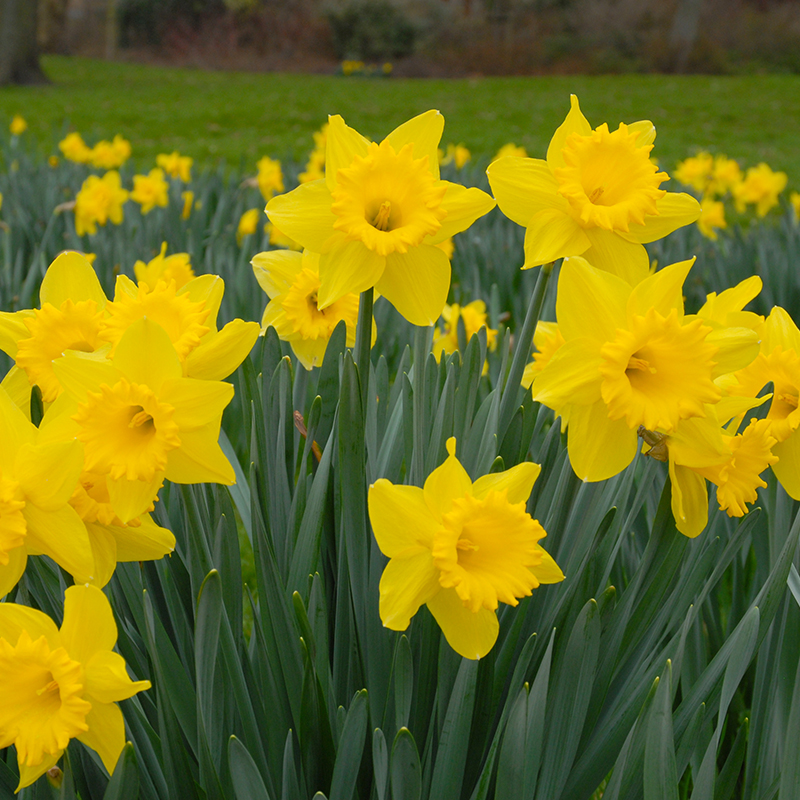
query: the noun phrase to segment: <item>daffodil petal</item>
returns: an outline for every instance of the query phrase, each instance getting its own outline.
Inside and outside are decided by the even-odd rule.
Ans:
[[[89,728],[86,732],[79,734],[77,738],[83,743],[97,752],[109,774],[113,772],[120,754],[125,744],[125,733],[123,716],[118,706],[114,703],[102,703],[94,700],[92,707],[85,720]]]
[[[278,335],[282,340],[289,341],[298,335],[293,324],[287,317],[280,298],[269,302],[262,316],[261,325],[261,329],[265,331],[269,327],[274,327]]]
[[[559,278],[556,307],[559,329],[566,340],[582,337],[587,337],[600,343],[615,339],[617,328],[625,328],[627,303],[631,287],[620,278],[605,271],[595,268],[583,258],[575,257],[564,261]]]
[[[22,763],[18,762],[20,776],[20,780],[16,791],[29,786],[37,780],[56,764],[63,754],[63,749],[53,754],[46,754],[41,762],[36,765],[30,766],[26,763]]]
[[[293,338],[289,342],[293,352],[305,369],[310,370],[314,367],[322,364],[327,346],[328,340],[324,338],[311,339]]]
[[[387,259],[370,250],[360,241],[349,241],[337,245],[331,251],[321,255],[319,261],[320,287],[318,293],[318,308],[322,310],[349,293],[359,293],[377,284],[383,274]]]
[[[465,187],[455,183],[445,182],[447,189],[439,208],[448,212],[436,234],[427,238],[424,243],[435,245],[440,243],[471,226],[479,217],[483,216],[493,209],[496,201],[489,195],[476,187]]]
[[[118,562],[141,561],[158,559],[174,551],[176,542],[174,534],[169,530],[156,524],[147,512],[139,516],[140,525],[123,527],[115,526],[105,526],[105,530],[113,537],[116,543],[116,558]]]
[[[56,510],[66,504],[75,489],[83,467],[83,449],[80,443],[74,440],[68,442],[39,445],[26,444],[21,447],[15,461],[15,478],[19,483],[27,501],[33,503],[46,511]]]
[[[76,584],[89,584],[98,588],[104,587],[109,581],[115,572],[117,561],[117,552],[115,539],[104,526],[94,523],[84,522],[89,539],[94,561],[94,566],[92,574],[74,576]]]
[[[425,502],[437,523],[441,521],[442,515],[448,513],[451,509],[453,499],[462,497],[472,491],[472,482],[467,472],[455,455],[455,438],[451,437],[447,442],[448,456],[443,463],[432,472],[426,480],[423,489]]]
[[[15,458],[19,449],[25,444],[32,444],[35,438],[35,429],[19,408],[15,405],[5,390],[0,390],[0,440],[3,446],[3,460],[10,462]]]
[[[599,228],[586,229],[586,233],[591,245],[583,254],[584,258],[595,267],[619,277],[632,286],[646,278],[650,272],[650,262],[646,249],[640,244],[631,242],[624,239],[616,232],[606,230]]]
[[[698,201],[687,193],[668,192],[655,202],[659,213],[658,216],[647,216],[644,225],[632,224],[629,232],[621,234],[630,241],[645,244],[662,238],[677,229],[696,221],[700,217],[701,207]]]
[[[606,406],[600,402],[587,406],[570,406],[568,430],[568,449],[570,461],[577,476],[583,480],[592,482],[604,480],[618,474],[631,463],[637,452],[637,435],[625,423],[624,419],[612,421],[608,419]]]
[[[166,478],[176,483],[192,483],[211,482],[231,485],[235,483],[235,474],[230,464],[218,444],[219,424],[212,424],[199,429],[181,432],[181,447],[169,452],[167,461]]]
[[[271,223],[283,233],[314,252],[323,252],[328,240],[334,232],[333,225],[337,218],[331,208],[333,199],[324,179],[303,184],[288,193],[275,196],[267,203],[266,212]]]
[[[8,553],[8,564],[0,564],[0,600],[4,597],[16,586],[23,574],[27,563],[27,554],[25,546],[19,546],[11,549]],[[1,616],[0,616],[0,638],[8,638],[3,635]],[[0,608],[5,607],[1,603]],[[16,643],[15,639],[12,644]]]
[[[337,174],[339,169],[350,166],[356,156],[365,157],[367,153],[370,142],[355,130],[346,125],[343,118],[339,115],[330,115],[326,141],[325,169],[327,189],[332,192],[337,187]],[[320,252],[318,248],[313,247],[294,235],[279,222],[275,221],[276,226],[285,234],[295,239],[316,252]]]
[[[438,571],[435,567],[430,549],[419,546],[405,556],[391,559],[384,570],[380,582],[380,595],[379,610],[383,625],[393,630],[405,630],[421,605],[429,600],[441,590],[438,580]]]
[[[178,425],[182,443],[186,432],[200,428],[220,419],[222,412],[234,396],[234,385],[219,381],[201,380],[190,378],[169,379],[163,384],[160,399],[174,407],[173,421]]]
[[[503,214],[522,227],[526,227],[534,214],[546,209],[568,210],[568,202],[558,194],[558,183],[545,160],[509,156],[498,159],[490,164],[487,170],[490,186],[499,207]]]
[[[71,506],[64,506],[54,511],[45,511],[32,504],[27,504],[22,512],[26,520],[28,528],[26,544],[30,552],[40,552],[50,557],[72,575],[93,575],[94,563],[90,542],[83,522]]]
[[[164,471],[158,471],[150,481],[128,480],[124,478],[117,479],[107,478],[110,503],[115,513],[124,524],[139,516],[148,510],[157,494],[164,480]],[[176,451],[171,451],[169,456],[173,456]]]
[[[496,642],[499,630],[499,625],[496,613],[483,607],[477,612],[473,612],[464,606],[454,589],[443,589],[427,602],[428,607],[436,620],[450,646],[461,656],[473,660],[481,658],[488,654]]]
[[[570,109],[564,121],[556,130],[549,144],[547,154],[547,163],[551,170],[565,166],[562,151],[565,145],[566,138],[572,133],[577,133],[582,136],[587,136],[591,134],[591,126],[580,110],[578,99],[575,95],[570,95]]]
[[[549,553],[537,543],[536,548],[541,557],[541,563],[530,569],[540,584],[553,584],[563,581],[565,577],[563,572]]]
[[[224,281],[219,275],[205,274],[194,278],[179,289],[176,296],[186,294],[191,302],[201,303],[208,312],[205,323],[212,330],[205,336],[211,336],[216,329],[216,321],[224,293]]]
[[[758,334],[750,328],[727,327],[714,330],[706,336],[706,341],[717,346],[718,350],[714,357],[716,364],[712,373],[712,378],[714,378],[737,371],[746,367],[758,356],[760,344]]]
[[[406,253],[392,253],[386,257],[384,272],[376,284],[376,288],[386,300],[392,304],[402,316],[415,325],[425,326],[434,324],[446,302],[450,286],[451,269],[449,260],[444,252],[435,246],[421,245],[411,249]]]
[[[413,144],[413,159],[428,157],[430,170],[436,179],[439,179],[439,166],[437,149],[444,129],[444,118],[438,110],[429,110],[402,124],[388,135],[385,140],[398,152],[407,144]]]
[[[598,342],[582,337],[568,342],[560,347],[545,367],[536,377],[532,387],[532,399],[558,411],[566,404],[576,403],[587,405],[600,401],[601,395],[601,376],[598,370],[601,360]]]
[[[26,373],[14,364],[0,383],[0,387],[6,392],[13,402],[22,412],[25,418],[29,420],[30,410],[31,386],[28,380]]]
[[[251,351],[258,338],[260,328],[257,322],[234,319],[213,335],[204,339],[187,357],[184,365],[187,377],[209,381],[218,381],[228,377],[238,368]]]
[[[269,298],[273,299],[290,288],[295,278],[302,268],[302,253],[286,250],[274,250],[256,254],[251,262],[256,280]]]
[[[140,691],[150,688],[150,682],[146,680],[133,682],[128,675],[124,658],[120,654],[104,649],[94,653],[85,664],[85,690],[94,700],[98,700],[102,704],[111,703],[129,698]]]
[[[633,315],[646,315],[651,308],[666,316],[674,309],[678,311],[679,315],[683,316],[683,286],[695,259],[693,258],[670,265],[649,276],[634,287],[629,296],[627,307],[627,314],[629,321]]]
[[[782,307],[774,306],[769,315],[763,328],[761,349],[763,353],[770,354],[777,346],[787,350],[793,349],[796,353],[800,353],[800,331],[792,318]]]
[[[79,402],[85,400],[87,391],[97,391],[101,384],[114,385],[123,375],[106,358],[98,359],[91,354],[87,354],[76,351],[68,351],[66,355],[53,361],[53,369],[59,382],[66,393]]]
[[[636,146],[639,147],[650,145],[655,141],[656,135],[656,128],[650,120],[640,120],[627,125],[628,133],[637,133],[638,137],[636,141]]]
[[[112,360],[113,366],[133,382],[146,385],[158,392],[164,381],[182,376],[183,372],[178,356],[166,331],[158,324],[146,318],[141,318],[130,325],[118,343]]]
[[[424,545],[430,548],[434,535],[439,527],[425,501],[423,490],[417,486],[394,485],[385,479],[379,479],[370,487],[368,497],[369,515],[376,541],[381,550],[387,557],[392,558],[412,547]]]
[[[0,636],[15,647],[22,632],[26,630],[33,641],[44,636],[51,650],[61,646],[58,628],[51,618],[41,611],[15,603],[1,603],[0,608]]]
[[[29,338],[30,332],[24,322],[25,319],[32,319],[36,316],[34,310],[30,309],[27,309],[16,312],[0,312],[0,349],[11,357],[16,358],[19,340]]]
[[[111,651],[116,644],[118,631],[110,603],[101,590],[92,586],[70,586],[65,593],[63,622],[60,631],[61,641],[71,658],[85,665],[98,651]]]
[[[518,503],[527,501],[531,493],[533,486],[541,471],[541,466],[531,462],[524,462],[504,471],[483,476],[476,480],[472,487],[472,494],[478,500],[486,498],[491,491],[500,492],[504,490],[508,490],[507,499],[509,503]]]
[[[694,538],[700,534],[706,526],[708,521],[708,493],[705,479],[691,469],[677,465],[670,458],[669,469],[671,484],[671,506],[677,529],[687,537]]]
[[[734,286],[719,293],[710,293],[705,304],[698,310],[698,316],[705,317],[710,312],[712,318],[720,324],[724,324],[728,315],[742,311],[746,305],[760,293],[763,287],[763,283],[760,277],[756,275],[752,275]]]
[[[85,300],[94,300],[97,304],[98,309],[104,309],[107,299],[93,268],[83,255],[73,250],[59,254],[50,265],[42,281],[40,292],[40,304],[50,303],[57,308],[67,299],[77,302]]]
[[[528,220],[524,241],[525,261],[522,269],[527,269],[565,257],[580,255],[586,251],[590,243],[584,230],[565,209],[549,208],[536,213]]]
[[[773,446],[772,453],[780,459],[772,465],[773,472],[789,496],[796,500],[800,500],[800,435],[794,432],[788,439]]]

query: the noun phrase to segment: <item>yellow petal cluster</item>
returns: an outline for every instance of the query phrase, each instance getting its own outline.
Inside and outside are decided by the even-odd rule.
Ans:
[[[456,439],[447,440],[448,459],[428,476],[423,488],[397,485],[381,478],[370,487],[368,498],[370,520],[379,549],[390,559],[380,581],[380,615],[384,626],[397,631],[405,630],[420,607],[426,603],[452,648],[466,659],[483,658],[495,644],[499,628],[496,612],[500,602],[514,606],[541,584],[557,583],[565,577],[553,558],[538,544],[547,533],[526,511],[526,503],[541,467],[527,461],[506,471],[487,475],[473,483],[456,456]]]
[[[186,183],[191,182],[191,169],[193,162],[193,158],[186,156],[181,156],[178,151],[174,151],[170,154],[157,154],[156,161],[157,166],[163,170],[165,174],[173,178],[177,178]]]
[[[84,181],[81,189],[76,197],[74,212],[76,233],[80,236],[86,234],[95,235],[98,225],[105,226],[108,220],[117,225],[121,224],[123,217],[123,211],[122,207],[129,197],[128,191],[122,188],[119,173],[115,171],[109,171],[101,178],[92,174]]]
[[[169,185],[164,178],[164,171],[160,168],[155,168],[150,171],[148,175],[135,175],[133,179],[134,187],[130,194],[130,199],[137,203],[141,206],[141,213],[146,214],[157,206],[164,207],[168,206],[168,195]]]

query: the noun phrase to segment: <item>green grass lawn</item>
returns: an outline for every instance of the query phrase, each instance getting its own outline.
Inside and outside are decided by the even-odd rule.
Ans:
[[[328,114],[341,113],[348,123],[369,137],[379,139],[404,120],[430,108],[439,108],[447,119],[443,142],[463,142],[477,155],[489,156],[509,140],[526,147],[530,155],[543,157],[550,136],[568,110],[570,92],[578,94],[585,114],[593,125],[650,118],[659,129],[654,153],[668,170],[680,159],[703,147],[723,152],[749,166],[762,160],[789,173],[791,186],[800,185],[800,76],[663,76],[649,75],[482,78],[456,80],[347,78],[315,75],[235,73],[163,68],[53,56],[43,60],[50,86],[0,88],[0,121],[21,112],[30,123],[29,133],[48,149],[67,121],[90,141],[120,133],[132,140],[135,158],[142,167],[149,165],[157,153],[176,149],[201,161],[223,157],[237,168],[242,158],[246,170],[262,155],[303,159],[311,146],[310,134],[324,122]]]

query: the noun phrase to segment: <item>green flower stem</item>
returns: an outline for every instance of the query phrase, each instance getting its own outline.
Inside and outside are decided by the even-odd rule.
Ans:
[[[424,481],[424,460],[426,440],[425,399],[425,365],[430,352],[432,328],[424,326],[415,328],[413,356],[413,368],[414,372],[413,387],[413,449],[410,480],[411,485],[423,486]]]
[[[553,262],[542,266],[531,298],[522,329],[516,339],[514,354],[511,366],[503,392],[498,420],[498,442],[502,442],[513,415],[515,409],[520,403],[523,390],[521,385],[521,381],[525,366],[530,354],[534,334],[550,277],[553,267]]]
[[[356,331],[356,339],[354,353],[354,360],[359,372],[361,385],[362,411],[366,419],[370,372],[370,358],[372,335],[374,288],[371,287],[360,294],[359,308]]]

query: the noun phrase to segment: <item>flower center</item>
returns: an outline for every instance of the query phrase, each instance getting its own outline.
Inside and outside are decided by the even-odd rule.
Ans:
[[[9,551],[23,545],[25,540],[27,529],[26,521],[22,511],[25,504],[18,482],[3,477],[2,469],[0,466],[0,565],[7,565],[9,561]]]
[[[23,630],[15,647],[4,639],[0,639],[0,736],[6,744],[11,742],[15,744],[20,762],[32,766],[38,765],[47,754],[56,754],[67,746],[70,739],[88,730],[85,718],[91,709],[90,703],[83,699],[83,666],[70,658],[62,646],[52,650],[44,636],[35,641]]]
[[[96,522],[102,525],[112,525],[118,527],[127,527],[115,513],[111,504],[105,475],[84,471],[81,475],[78,483],[70,499],[70,504],[76,511],[84,522]],[[133,519],[126,524],[130,527]]]
[[[566,166],[552,170],[559,184],[559,193],[567,199],[578,222],[585,227],[598,227],[613,231],[629,231],[630,224],[645,224],[645,216],[658,216],[656,201],[666,193],[658,187],[669,175],[658,171],[648,157],[653,145],[637,146],[638,133],[630,133],[624,123],[611,133],[605,123],[586,136],[575,133],[568,135],[562,153]]]
[[[282,305],[287,318],[300,338],[313,340],[321,338],[328,339],[339,321],[344,319],[348,327],[354,327],[357,319],[359,299],[357,294],[348,294],[322,310],[318,309],[317,298],[320,282],[318,274],[305,266],[299,273],[287,293],[283,296]]]
[[[177,294],[176,282],[159,281],[151,291],[147,283],[139,286],[135,295],[117,290],[115,300],[105,305],[109,313],[101,335],[107,341],[112,343],[111,356],[117,344],[130,325],[136,320],[146,318],[157,323],[167,332],[180,359],[184,359],[200,342],[201,338],[210,330],[204,323],[210,312],[202,302],[193,302],[186,293]]]
[[[515,606],[519,597],[527,596],[540,584],[530,568],[541,564],[541,550],[537,542],[546,535],[541,525],[527,514],[525,502],[514,504],[507,501],[507,489],[500,492],[493,491],[481,501],[468,494],[454,501],[451,511],[444,515],[442,528],[435,535],[432,548],[434,564],[440,571],[439,583],[445,588],[454,588],[465,606],[476,612],[482,607],[495,611],[499,601]]]
[[[174,408],[158,399],[149,387],[122,379],[112,387],[102,383],[99,393],[89,392],[85,403],[81,403],[73,418],[80,426],[77,438],[85,443],[85,469],[90,472],[108,473],[112,479],[142,480],[150,482],[159,471],[165,470],[168,451],[181,446],[177,424],[173,421]]]
[[[634,315],[629,330],[618,329],[615,339],[604,344],[600,351],[603,359],[599,368],[602,376],[601,395],[608,408],[609,420],[624,419],[630,428],[635,429],[642,425],[649,430],[672,431],[681,419],[705,415],[703,404],[717,402],[720,394],[712,379],[713,358],[718,349],[704,340],[711,329],[697,319],[685,325],[680,324],[675,309],[666,318],[653,308],[644,316]]]
[[[68,350],[77,350],[85,352],[95,352],[103,343],[100,338],[103,315],[94,300],[86,300],[75,303],[68,299],[58,308],[49,303],[43,304],[42,308],[34,311],[34,317],[24,320],[31,337],[19,340],[16,361],[17,366],[24,370],[31,385],[39,385],[44,402],[53,402],[61,392],[61,386],[52,367],[52,362],[61,357]]]
[[[356,156],[350,166],[339,169],[337,173],[337,187],[333,192],[332,210],[337,217],[333,227],[344,233],[349,239],[362,241],[365,246],[382,256],[395,252],[405,253],[411,247],[421,244],[424,239],[438,231],[446,213],[440,206],[446,190],[445,184],[435,179],[429,169],[427,156],[421,159],[413,159],[413,145],[406,145],[398,152],[385,141],[380,144],[371,143],[365,157]]]

